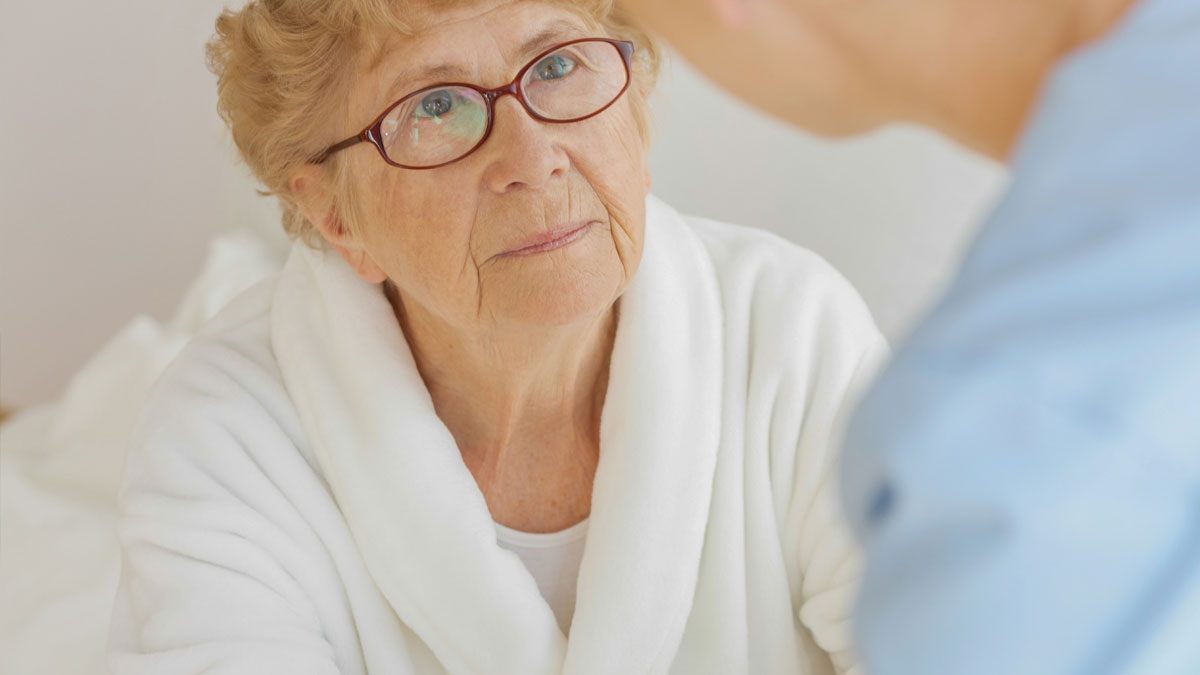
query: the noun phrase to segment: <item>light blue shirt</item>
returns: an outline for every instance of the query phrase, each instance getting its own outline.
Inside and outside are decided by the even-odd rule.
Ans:
[[[898,352],[858,411],[848,437],[843,470],[845,504],[866,549],[867,567],[855,628],[868,675],[1200,674],[1200,0],[1142,0],[1104,39],[1070,56],[1052,75],[1016,156],[1012,189],[987,224],[949,292]]]

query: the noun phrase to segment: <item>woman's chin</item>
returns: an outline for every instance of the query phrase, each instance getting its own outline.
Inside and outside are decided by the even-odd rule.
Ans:
[[[580,241],[570,246],[521,259],[507,267],[505,277],[485,290],[484,299],[492,315],[518,323],[544,325],[565,325],[593,318],[609,309],[624,289],[625,275],[620,259],[610,245],[604,250],[596,245],[601,237],[586,237],[587,241]]]

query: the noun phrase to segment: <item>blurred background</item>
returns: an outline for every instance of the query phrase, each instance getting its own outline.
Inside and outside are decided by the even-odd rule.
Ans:
[[[170,317],[188,284],[199,272],[211,238],[225,231],[252,230],[284,247],[274,200],[257,196],[254,183],[237,161],[215,107],[215,79],[204,67],[203,45],[224,2],[140,0],[113,2],[4,0],[4,21],[0,23],[0,127],[4,135],[0,164],[0,407],[18,409],[55,398],[74,372],[114,333],[136,316]],[[965,244],[1007,179],[1001,168],[916,128],[892,128],[854,141],[826,142],[775,123],[716,90],[678,59],[668,59],[654,104],[658,131],[651,157],[655,193],[681,211],[771,230],[826,257],[859,288],[888,337],[900,338],[952,272]]]

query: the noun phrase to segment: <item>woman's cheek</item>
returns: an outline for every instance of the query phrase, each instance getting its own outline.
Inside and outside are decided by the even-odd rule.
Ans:
[[[623,209],[628,209],[631,202],[643,202],[646,196],[645,179],[647,165],[645,149],[632,119],[625,110],[623,115],[607,119],[603,129],[581,154],[590,169],[589,173],[602,197],[606,203],[620,203]],[[613,169],[622,166],[621,170]]]
[[[446,274],[447,261],[455,257],[452,250],[457,240],[453,229],[449,220],[443,222],[447,215],[446,209],[438,207],[436,200],[430,199],[430,191],[410,184],[398,184],[392,176],[377,182],[377,195],[372,212],[372,243],[387,262],[389,276],[402,290],[414,284],[427,286]],[[390,171],[399,173],[404,170],[387,167]]]

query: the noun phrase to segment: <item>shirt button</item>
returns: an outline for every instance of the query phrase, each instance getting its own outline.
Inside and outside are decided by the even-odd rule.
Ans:
[[[874,526],[880,524],[882,520],[888,516],[894,506],[895,498],[894,489],[890,483],[885,483],[878,488],[871,499],[867,514],[867,525]]]

